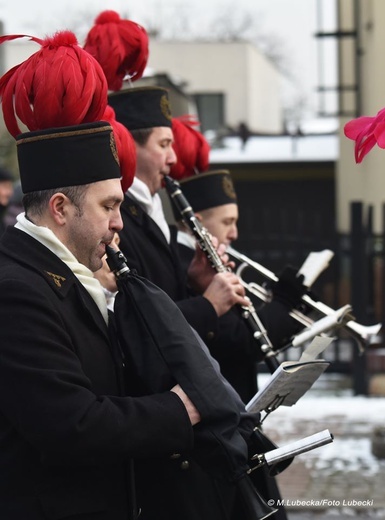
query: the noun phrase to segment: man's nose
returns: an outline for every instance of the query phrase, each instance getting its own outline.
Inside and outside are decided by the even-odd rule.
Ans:
[[[231,241],[235,241],[238,237],[238,230],[236,225],[235,225],[231,227],[229,235],[228,235],[231,240]]]
[[[169,152],[167,159],[167,164],[170,165],[174,165],[177,161],[177,157],[175,152],[173,148],[171,146]]]
[[[120,211],[119,209],[111,222],[111,229],[117,232],[121,231],[123,228],[123,223]]]

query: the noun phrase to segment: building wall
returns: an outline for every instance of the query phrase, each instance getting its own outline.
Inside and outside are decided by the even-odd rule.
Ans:
[[[244,121],[252,131],[264,133],[280,133],[283,128],[283,118],[280,93],[281,83],[281,76],[275,68],[251,43],[245,42],[224,43],[182,42],[161,42],[152,40],[150,44],[150,58],[148,63],[149,69],[157,73],[165,73],[181,81],[187,94],[216,93],[224,93],[224,116],[226,125],[235,128]],[[26,59],[40,48],[36,43],[24,39],[19,41],[8,42],[2,46],[3,53],[0,57],[0,68],[5,71]]]
[[[22,39],[24,40],[6,42],[0,45],[1,52],[0,53],[0,70],[3,74],[16,65],[24,61],[32,54],[40,49],[39,45],[26,39]],[[6,131],[4,125],[2,112],[0,109],[0,130]]]
[[[190,94],[213,93],[225,93],[225,122],[232,127],[237,127],[240,122],[246,122],[250,129],[257,132],[279,133],[282,129],[282,112],[279,93],[280,87],[280,75],[272,64],[251,44],[247,42],[222,43],[188,42],[164,42],[152,40],[150,44],[150,53],[149,66],[151,70],[161,73],[165,72],[186,82],[185,91]]]
[[[14,66],[24,61],[31,55],[36,52],[40,50],[41,46],[38,44],[28,40],[25,37],[24,39],[7,42],[1,46],[4,47],[4,70],[7,71]]]
[[[249,114],[250,120],[249,127],[268,133],[279,133],[283,131],[283,116],[281,102],[281,79],[275,68],[254,46],[250,45],[247,48],[248,67],[247,70],[248,77],[247,81],[247,102],[246,115]]]
[[[3,75],[5,71],[4,56],[4,45],[0,45],[0,75]],[[2,21],[0,19],[0,35],[3,35],[4,33],[4,25]]]

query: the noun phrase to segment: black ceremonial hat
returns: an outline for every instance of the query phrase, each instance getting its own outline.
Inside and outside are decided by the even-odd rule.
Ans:
[[[109,123],[101,121],[73,126],[61,127],[23,133],[16,137],[20,176],[23,193],[72,186],[83,185],[109,179],[120,178],[121,174],[116,146],[112,128]]]
[[[183,193],[190,204],[194,212],[212,208],[231,203],[237,203],[237,198],[230,172],[226,170],[213,170],[186,178],[180,181],[180,186]]]
[[[158,127],[172,127],[172,118],[170,104],[167,90],[161,87],[148,86],[150,87],[130,88],[112,93],[108,97],[108,103],[114,110],[116,115],[116,119],[121,123],[129,130],[144,129]]]

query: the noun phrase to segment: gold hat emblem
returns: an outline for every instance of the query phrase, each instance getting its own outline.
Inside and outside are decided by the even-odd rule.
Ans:
[[[62,284],[62,283],[66,281],[66,278],[56,274],[46,271],[45,271],[47,275],[51,277],[57,287],[61,288]]]
[[[223,178],[222,183],[222,187],[225,194],[231,199],[237,200],[236,199],[236,194],[232,180],[227,174]]]
[[[162,113],[165,118],[171,121],[172,117],[171,110],[170,102],[167,96],[165,94],[161,96],[160,103],[160,108]]]
[[[110,147],[114,158],[119,166],[120,166],[119,156],[118,155],[115,138],[113,132],[114,131],[111,131],[110,136]]]

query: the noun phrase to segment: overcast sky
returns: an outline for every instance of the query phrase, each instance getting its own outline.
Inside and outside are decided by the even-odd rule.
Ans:
[[[98,13],[106,9],[113,9],[148,28],[150,24],[160,24],[168,35],[178,36],[178,23],[181,27],[180,33],[194,32],[200,34],[211,27],[214,20],[218,20],[226,13],[231,12],[234,3],[229,0],[197,0],[188,3],[184,0],[138,0],[134,1],[120,0],[62,0],[56,3],[51,0],[0,0],[0,17],[4,24],[4,34],[26,33],[41,37],[61,29],[69,28],[75,31],[79,39],[83,38],[88,26]],[[253,20],[252,30],[259,34],[275,39],[285,55],[286,67],[290,69],[292,77],[288,91],[293,96],[305,96],[312,110],[317,110],[317,98],[315,91],[318,83],[317,62],[317,42],[313,35],[317,29],[317,0],[236,0],[237,9],[233,14],[234,20],[243,21],[246,16]],[[323,4],[327,9],[332,7],[334,0],[323,0]],[[324,23],[330,23],[325,15]]]

